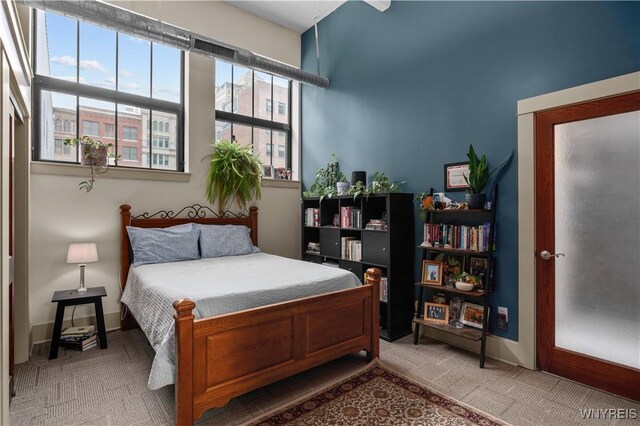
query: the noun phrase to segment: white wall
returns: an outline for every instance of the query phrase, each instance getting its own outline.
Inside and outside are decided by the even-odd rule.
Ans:
[[[30,252],[30,317],[35,341],[40,340],[54,318],[55,307],[50,302],[54,290],[77,287],[79,278],[78,266],[65,264],[67,245],[74,241],[91,241],[97,243],[101,262],[87,265],[86,282],[88,286],[105,285],[108,295],[105,301],[105,314],[119,312],[119,205],[125,203],[131,204],[134,212],[176,209],[195,203],[206,204],[204,184],[208,163],[200,161],[211,151],[210,143],[214,134],[214,59],[188,53],[186,57],[186,106],[187,110],[186,141],[188,145],[190,182],[137,180],[115,178],[116,173],[109,173],[99,179],[91,193],[80,192],[76,187],[81,177],[60,175],[63,165],[51,175],[46,168],[34,167],[31,183]],[[163,2],[120,1],[117,5],[181,26],[223,42],[296,66],[300,65],[300,35],[220,2]],[[263,187],[263,199],[259,203],[259,246],[265,251],[291,257],[299,257],[299,188]],[[93,308],[83,307],[76,310],[76,318],[93,314]]]

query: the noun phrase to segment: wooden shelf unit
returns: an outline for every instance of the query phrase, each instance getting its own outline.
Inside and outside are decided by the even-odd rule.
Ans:
[[[321,203],[319,197],[303,197],[301,204],[302,221],[301,246],[304,260],[320,264],[328,262],[355,273],[364,283],[364,272],[370,267],[378,267],[388,279],[388,289],[387,302],[380,302],[380,337],[389,341],[394,341],[411,333],[411,323],[414,315],[413,300],[415,291],[413,273],[415,254],[413,237],[414,233],[414,215],[413,193],[390,193],[365,196],[342,196],[323,198]],[[362,215],[362,228],[333,227],[334,214],[340,214],[341,207],[360,208]],[[341,237],[354,237],[362,242],[362,260],[341,259]],[[317,227],[305,226],[306,208],[318,208],[320,221]],[[387,230],[369,230],[363,229],[369,220],[382,218],[386,212]],[[309,253],[306,246],[310,242],[320,242],[320,253]]]
[[[483,251],[436,247],[417,246],[422,250],[422,260],[431,260],[431,253],[447,253],[463,255],[467,261],[471,257],[483,257],[487,259],[486,282],[483,290],[474,290],[467,293],[450,286],[425,284],[420,282],[414,283],[418,290],[418,300],[414,321],[414,344],[418,344],[421,327],[427,327],[439,330],[481,343],[480,354],[480,368],[484,368],[486,347],[486,336],[491,333],[489,329],[489,316],[485,314],[482,329],[478,329],[468,326],[458,329],[448,324],[438,324],[423,320],[424,297],[425,289],[430,292],[441,292],[473,299],[472,302],[480,301],[486,313],[490,306],[491,295],[495,290],[496,275],[494,265],[496,214],[498,203],[498,185],[494,184],[491,192],[492,210],[431,210],[426,213],[425,223],[438,223],[475,226],[484,223],[490,223],[490,230],[488,238],[488,251]],[[490,309],[489,315],[493,314],[493,309]]]

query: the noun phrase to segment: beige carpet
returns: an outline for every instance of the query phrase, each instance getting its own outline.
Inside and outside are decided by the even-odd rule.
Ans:
[[[152,392],[146,387],[153,351],[140,330],[109,333],[109,348],[104,350],[95,348],[83,353],[61,349],[57,360],[47,361],[48,345],[36,346],[31,361],[16,367],[16,395],[10,407],[11,425],[65,425],[92,424],[96,425],[173,424],[173,387],[168,387]],[[381,342],[381,359],[390,368],[436,391],[505,421],[517,425],[539,425],[606,424],[601,421],[583,421],[580,416],[579,408],[635,408],[640,414],[640,405],[540,372],[533,372],[488,359],[486,369],[479,369],[477,355],[434,341],[427,341],[415,346],[408,337],[394,343]],[[346,357],[234,399],[222,409],[209,410],[198,423],[212,425],[233,425],[255,420],[278,408],[352,374],[365,365],[364,357]],[[638,425],[637,419],[608,423]]]

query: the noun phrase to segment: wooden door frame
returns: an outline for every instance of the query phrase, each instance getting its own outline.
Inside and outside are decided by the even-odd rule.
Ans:
[[[518,101],[517,110],[518,122],[518,238],[519,258],[518,262],[519,288],[519,303],[518,352],[517,356],[519,365],[531,369],[537,369],[536,328],[536,307],[535,204],[535,113],[546,110],[634,92],[640,90],[640,71]]]
[[[555,292],[556,284],[554,276],[555,260],[545,260],[537,256],[536,261],[537,271],[545,271],[537,276],[537,340],[537,361],[540,369],[635,400],[640,400],[640,370],[571,351],[566,349],[556,347],[555,332],[556,303]],[[536,192],[536,220],[547,225],[536,228],[536,239],[538,251],[545,250],[555,253],[555,201],[553,196],[555,173],[553,160],[549,161],[554,155],[554,125],[632,112],[640,111],[640,91],[634,92],[540,112],[535,116],[536,136],[536,160],[537,164],[536,187],[541,190]]]

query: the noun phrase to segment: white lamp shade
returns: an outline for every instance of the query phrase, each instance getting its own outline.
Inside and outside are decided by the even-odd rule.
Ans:
[[[81,264],[95,262],[99,260],[97,252],[97,248],[95,243],[71,243],[69,245],[66,263]]]

